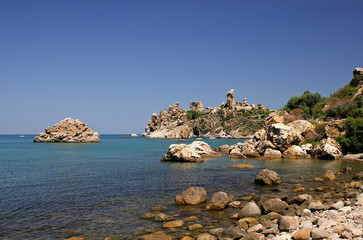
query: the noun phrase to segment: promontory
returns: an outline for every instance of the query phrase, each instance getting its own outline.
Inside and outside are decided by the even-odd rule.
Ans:
[[[34,138],[34,142],[58,143],[91,143],[100,142],[99,138],[99,134],[88,127],[88,125],[84,123],[77,119],[67,118],[54,125],[54,127],[47,127],[44,132],[40,133],[39,135]]]

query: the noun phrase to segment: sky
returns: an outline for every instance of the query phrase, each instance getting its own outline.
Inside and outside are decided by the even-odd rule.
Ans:
[[[350,82],[354,68],[363,66],[363,13],[363,1],[305,0],[246,1],[186,0],[181,1],[159,0],[97,0],[23,0],[0,0],[0,134],[36,134],[67,117],[78,118],[100,134],[142,133],[153,112],[157,112],[178,101],[183,109],[188,109],[190,101],[203,101],[204,106],[215,107],[226,101],[226,93],[231,89],[235,89],[235,101],[241,102],[245,97],[249,103],[261,104],[272,109],[281,109],[291,96],[301,95],[306,89],[327,96]]]

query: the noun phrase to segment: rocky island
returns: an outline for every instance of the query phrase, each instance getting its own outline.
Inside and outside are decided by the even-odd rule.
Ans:
[[[99,138],[99,134],[88,127],[88,125],[84,123],[77,119],[76,120],[71,118],[67,118],[54,125],[54,127],[47,127],[44,132],[40,133],[39,135],[34,138],[34,142],[39,143],[43,142],[50,143],[91,143],[100,142]]]
[[[222,104],[218,107],[213,108],[207,107],[204,110],[202,101],[191,101],[189,105],[189,110],[181,109],[179,103],[175,103],[166,110],[160,111],[159,115],[154,112],[146,128],[144,136],[151,138],[180,138],[203,137],[228,138],[246,138],[252,136],[259,128],[263,126],[264,120],[271,111],[260,104],[249,104],[246,99],[240,102],[235,101],[234,89],[227,92],[227,102]]]

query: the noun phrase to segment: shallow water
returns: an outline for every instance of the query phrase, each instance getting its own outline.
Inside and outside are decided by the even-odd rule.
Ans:
[[[109,237],[116,239],[132,239],[139,234],[145,233],[144,229],[160,229],[162,224],[141,218],[142,214],[150,211],[157,203],[168,207],[167,214],[179,214],[181,219],[196,214],[204,226],[212,225],[216,227],[230,226],[231,222],[228,217],[236,211],[232,209],[219,212],[206,212],[203,206],[173,206],[174,196],[190,186],[200,186],[205,188],[209,196],[218,191],[224,191],[238,198],[253,193],[258,194],[271,191],[268,187],[259,187],[254,184],[254,178],[259,169],[268,168],[277,171],[282,179],[281,194],[290,192],[294,184],[289,184],[289,180],[298,178],[301,183],[311,182],[313,178],[321,176],[322,171],[326,169],[338,170],[345,166],[351,166],[356,170],[363,170],[362,164],[351,162],[314,160],[310,159],[291,160],[287,159],[262,161],[250,159],[230,159],[226,157],[213,158],[203,163],[169,163],[160,161],[161,156],[165,154],[169,145],[179,141],[173,140],[138,138],[120,138],[120,135],[102,135],[101,143],[87,144],[45,144],[32,142],[34,136],[26,135],[23,139],[18,136],[1,135],[0,143],[0,239],[62,239],[74,236],[81,236],[90,239],[102,239]],[[203,139],[214,148],[223,144],[232,144],[244,140],[232,139]],[[240,162],[254,164],[255,169],[234,169],[230,167]],[[187,144],[193,140],[187,140]]]

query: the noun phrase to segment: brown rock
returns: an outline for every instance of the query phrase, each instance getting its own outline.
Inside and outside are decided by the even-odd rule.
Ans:
[[[327,180],[335,180],[336,178],[334,172],[330,170],[325,170],[323,173],[322,179]]]
[[[242,168],[240,169],[249,168],[254,168],[256,167],[250,164],[240,163],[241,164],[234,165],[233,168]]]
[[[283,231],[295,230],[299,228],[299,217],[285,216],[281,216],[279,223],[279,228],[282,232]]]
[[[180,240],[195,240],[193,237],[189,236],[185,236]]]
[[[273,185],[280,184],[281,182],[280,177],[275,171],[267,169],[264,169],[257,173],[255,180],[255,183],[265,185]]]
[[[163,225],[164,228],[176,228],[184,226],[184,222],[180,220],[176,220],[174,221],[168,222],[164,224]]]
[[[229,202],[229,198],[227,194],[224,192],[218,192],[214,194],[213,195],[210,202],[209,203],[206,208],[208,210],[223,210],[227,206]]]
[[[223,145],[219,147],[218,147],[215,149],[213,150],[219,152],[229,153],[230,146],[226,144],[227,145]]]
[[[292,238],[296,240],[309,240],[311,231],[308,227],[303,227],[305,228],[302,228],[293,234]]]
[[[165,234],[166,233],[160,232],[156,232],[158,233],[154,233],[147,235],[141,236],[141,237],[137,239],[139,240],[172,240],[172,237]]]
[[[298,146],[294,145],[292,146],[291,146],[283,153],[283,157],[286,158],[309,158],[310,156],[304,152],[302,148]]]
[[[174,204],[189,204],[193,205],[203,203],[207,201],[207,195],[205,189],[200,187],[190,187],[184,191],[179,195],[176,196]]]
[[[189,231],[195,231],[200,230],[204,227],[200,224],[192,224],[194,225],[190,225],[188,228]]]
[[[34,142],[62,143],[90,143],[99,142],[99,134],[91,129],[86,124],[82,122],[77,119],[76,120],[69,118],[67,118],[54,125],[54,127],[49,127],[45,129],[45,132],[41,133],[34,138]]]
[[[345,135],[345,131],[343,127],[346,120],[344,119],[342,120],[333,120],[329,122],[325,125],[325,132],[327,136],[334,139],[341,135]]]
[[[280,213],[284,210],[288,208],[288,204],[280,199],[278,198],[274,198],[263,202],[262,205],[263,210],[264,208],[265,213],[271,212],[275,212]]]
[[[293,192],[302,192],[306,190],[304,187],[300,187],[293,189]]]
[[[274,150],[269,148],[267,149],[266,149],[265,153],[264,151],[263,159],[281,159],[282,154],[281,153],[279,150]]]

